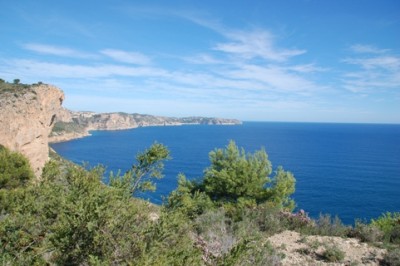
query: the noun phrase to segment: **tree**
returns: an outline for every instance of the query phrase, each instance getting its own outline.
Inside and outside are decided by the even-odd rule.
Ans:
[[[284,171],[282,167],[278,168],[273,177],[270,177],[272,170],[272,166],[264,149],[257,151],[253,154],[245,152],[243,148],[239,149],[233,140],[223,149],[216,149],[209,154],[211,164],[204,172],[204,176],[202,180],[198,180],[188,181],[184,176],[180,176],[177,189],[170,194],[167,206],[173,209],[180,209],[190,215],[202,213],[209,205],[205,195],[217,205],[224,205],[229,208],[252,206],[268,202],[270,206],[291,210],[294,208],[294,201],[289,197],[295,191],[295,178],[290,172]]]
[[[159,179],[163,177],[161,172],[162,172],[164,166],[163,161],[170,158],[169,151],[165,145],[157,143],[154,143],[151,147],[143,152],[139,153],[136,157],[137,163],[133,165],[131,169],[122,176],[118,174],[114,177],[111,173],[110,180],[110,186],[117,187],[125,189],[128,194],[131,195],[138,191],[154,191],[156,187],[155,186],[151,179],[155,178]]]
[[[12,152],[6,148],[0,145],[0,189],[11,189],[16,188],[20,186],[24,186],[28,181],[34,178],[34,174],[31,168],[28,160],[21,154],[16,152]]]
[[[272,167],[265,150],[256,151],[254,154],[246,153],[243,148],[239,150],[234,141],[230,141],[226,149],[217,149],[211,152],[209,156],[211,163],[210,167],[205,170],[204,181],[204,187],[205,191],[213,200],[235,202],[240,198],[254,199],[258,202],[265,201],[267,194],[266,186],[270,181],[269,176],[272,170]]]
[[[15,84],[19,84],[20,83],[20,79],[14,79],[13,82]]]

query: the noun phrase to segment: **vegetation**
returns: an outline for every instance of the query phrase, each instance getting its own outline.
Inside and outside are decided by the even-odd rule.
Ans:
[[[0,79],[0,94],[3,94],[8,93],[15,96],[16,97],[18,97],[23,94],[29,91],[33,92],[32,91],[31,87],[36,84],[28,85],[30,84],[24,84],[20,82],[20,79],[14,79],[12,83],[6,81],[2,79]]]
[[[340,262],[344,259],[345,255],[345,253],[341,250],[338,248],[334,246],[327,246],[325,250],[322,255],[325,261],[326,260],[328,262]]]
[[[163,162],[169,158],[169,151],[164,145],[156,143],[136,156],[136,162],[125,174],[111,174],[109,185],[103,184],[104,168],[100,166],[89,170],[65,161],[56,156],[45,166],[40,181],[31,182],[33,175],[25,158],[4,148],[0,148],[0,265],[44,265],[48,264],[65,265],[278,265],[283,257],[268,241],[268,237],[284,230],[294,230],[307,234],[346,236],[356,236],[366,241],[382,241],[390,248],[382,263],[389,265],[398,265],[399,258],[398,227],[399,213],[385,214],[369,224],[358,223],[354,228],[344,226],[339,219],[324,215],[314,221],[301,211],[292,213],[294,203],[290,196],[294,191],[295,180],[292,174],[278,167],[274,174],[266,153],[263,149],[250,155],[231,141],[225,149],[216,149],[210,153],[210,165],[204,172],[203,178],[196,180],[188,180],[181,174],[177,189],[167,198],[163,206],[157,206],[131,196],[140,191],[154,190],[153,178],[162,178]],[[343,261],[343,251],[327,245],[322,259],[331,262]],[[311,249],[303,249],[298,252],[312,253]]]
[[[76,132],[81,133],[85,131],[86,125],[84,125],[74,122],[65,122],[57,121],[57,123],[56,121],[52,130],[51,135],[56,135],[59,133],[71,133]]]
[[[20,154],[16,152],[12,152],[0,145],[0,189],[10,189],[25,186],[28,182],[34,178],[34,174],[27,159]]]
[[[264,205],[281,210],[293,210],[294,206],[294,201],[290,199],[290,195],[294,192],[295,182],[294,176],[290,172],[286,172],[280,166],[273,177],[269,177],[272,171],[272,167],[265,150],[256,151],[255,154],[245,153],[244,149],[239,149],[232,140],[225,149],[217,149],[210,153],[210,157],[211,165],[205,170],[203,179],[190,181],[183,175],[179,176],[178,188],[170,196],[168,200],[168,207],[174,209],[178,209],[190,216],[201,214],[206,210],[213,207],[223,207],[228,213],[237,215],[240,211],[258,206]]]

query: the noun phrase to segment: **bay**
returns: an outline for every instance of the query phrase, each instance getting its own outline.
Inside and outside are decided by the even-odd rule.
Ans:
[[[275,169],[280,165],[294,174],[297,180],[294,197],[298,209],[303,209],[315,218],[321,213],[337,214],[345,224],[352,224],[356,218],[367,220],[374,218],[387,211],[400,212],[400,125],[376,124],[291,123],[266,122],[244,122],[243,125],[217,126],[195,125],[159,127],[146,127],[129,130],[113,131],[93,131],[90,137],[50,145],[62,156],[76,163],[87,162],[91,167],[100,164],[105,165],[108,171],[127,171],[134,162],[135,155],[156,141],[165,144],[170,149],[173,159],[165,163],[165,177],[157,182],[157,191],[140,196],[160,205],[163,198],[176,188],[178,173],[184,173],[189,179],[201,177],[204,169],[209,165],[208,154],[212,149],[225,147],[231,139],[250,153],[264,146]]]

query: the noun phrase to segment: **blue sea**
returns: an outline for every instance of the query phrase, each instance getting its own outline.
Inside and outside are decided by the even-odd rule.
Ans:
[[[281,166],[295,175],[297,182],[294,197],[298,209],[303,209],[316,219],[320,213],[336,215],[346,224],[353,224],[356,218],[368,221],[387,211],[400,212],[400,125],[370,124],[291,123],[267,122],[246,122],[242,125],[222,126],[194,125],[159,127],[146,127],[129,130],[113,131],[92,131],[92,136],[63,143],[52,144],[53,148],[62,156],[76,163],[86,162],[93,166],[99,164],[105,165],[108,171],[128,170],[134,162],[136,153],[144,150],[156,141],[165,144],[170,150],[173,159],[165,163],[165,177],[157,182],[157,192],[147,193],[142,196],[154,203],[161,204],[163,198],[176,188],[178,173],[184,173],[189,179],[201,177],[204,169],[209,165],[208,153],[215,148],[223,148],[232,140],[249,152],[265,148],[274,167]]]

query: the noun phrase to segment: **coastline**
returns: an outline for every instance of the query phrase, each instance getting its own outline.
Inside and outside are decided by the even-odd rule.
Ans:
[[[107,127],[87,128],[82,132],[62,132],[56,133],[52,132],[52,133],[49,137],[49,144],[60,143],[70,141],[76,139],[84,138],[92,135],[89,131],[98,131],[102,130],[107,131],[114,131],[127,130],[144,127],[156,127],[171,126],[198,125],[205,125],[200,123],[165,123],[161,124],[144,124],[136,126],[120,127]],[[223,123],[211,125],[209,124],[206,125],[213,126],[228,126],[241,125],[241,123],[231,123]]]

